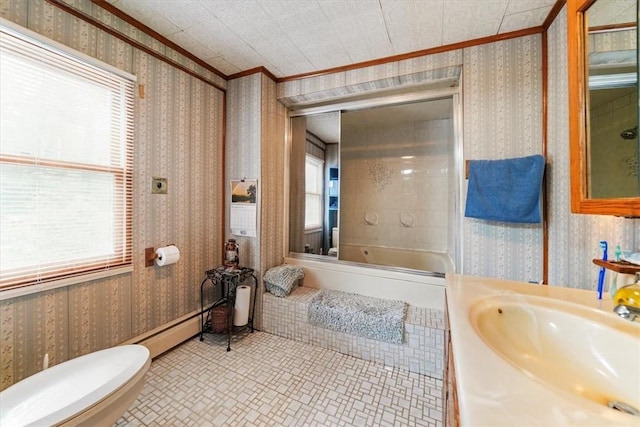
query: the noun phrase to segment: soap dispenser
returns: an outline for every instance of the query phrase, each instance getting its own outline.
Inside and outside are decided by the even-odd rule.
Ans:
[[[614,296],[613,299],[614,304],[623,305],[628,307],[632,307],[640,309],[640,273],[636,273],[635,282],[619,287]]]

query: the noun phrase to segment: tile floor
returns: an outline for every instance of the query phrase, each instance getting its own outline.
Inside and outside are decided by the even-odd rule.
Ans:
[[[226,351],[226,335],[206,334],[203,343],[196,337],[155,359],[147,375],[144,389],[132,406],[116,423],[116,427],[129,426],[419,426],[442,427],[442,381],[425,376],[367,361],[262,332],[246,333],[233,337],[230,353]]]

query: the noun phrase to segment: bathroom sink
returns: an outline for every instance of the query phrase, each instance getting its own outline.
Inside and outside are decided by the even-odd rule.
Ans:
[[[469,312],[471,325],[488,347],[522,373],[538,381],[543,385],[572,398],[583,399],[585,404],[629,406],[640,410],[640,324],[617,318],[614,314],[559,300],[529,295],[503,294],[483,297],[474,302]]]

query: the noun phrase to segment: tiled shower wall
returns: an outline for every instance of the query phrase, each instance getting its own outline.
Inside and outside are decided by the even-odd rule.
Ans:
[[[640,189],[638,185],[638,139],[625,140],[620,136],[621,132],[627,129],[631,129],[637,126],[637,115],[638,103],[637,91],[632,88],[624,91],[625,93],[596,108],[591,108],[589,117],[591,133],[590,149],[591,153],[591,189],[593,197],[627,197],[634,194],[639,194]]]
[[[346,113],[343,117],[341,148],[341,199],[340,222],[341,226],[340,243],[448,252],[449,216],[448,211],[450,150],[453,140],[451,119],[407,123],[403,125],[381,128],[377,127],[357,128],[350,126],[349,115],[358,113]],[[373,216],[378,220],[375,224],[368,223],[364,218]]]
[[[71,16],[43,0],[0,0],[0,16],[137,76],[137,84],[144,85],[144,98],[136,97],[135,118],[133,205],[133,272],[94,281],[1,301],[0,306],[0,389],[4,388],[21,379],[40,370],[44,354],[48,352],[51,365],[93,351],[113,346],[145,333],[199,309],[199,286],[205,271],[218,263],[222,256],[222,191],[223,91],[162,62]],[[68,3],[192,69],[224,88],[226,81],[184,58],[88,1],[79,0]],[[181,260],[176,264],[161,268],[144,268],[144,248],[162,246],[173,242],[181,249]],[[169,188],[167,195],[152,195],[150,189],[151,176],[168,177]]]

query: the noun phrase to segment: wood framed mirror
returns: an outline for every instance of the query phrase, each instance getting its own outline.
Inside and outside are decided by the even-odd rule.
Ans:
[[[638,159],[640,148],[638,133],[638,55],[637,36],[638,0],[567,0],[568,45],[571,207],[572,213],[612,215],[630,217],[640,217],[640,177]],[[606,52],[600,52],[597,46],[601,37],[609,37],[606,41]],[[612,47],[612,37],[626,40],[626,45]],[[619,107],[624,104],[624,118]],[[608,116],[603,113],[606,109],[611,110]],[[607,130],[599,129],[603,126],[609,126]],[[603,102],[609,104],[602,107]]]

